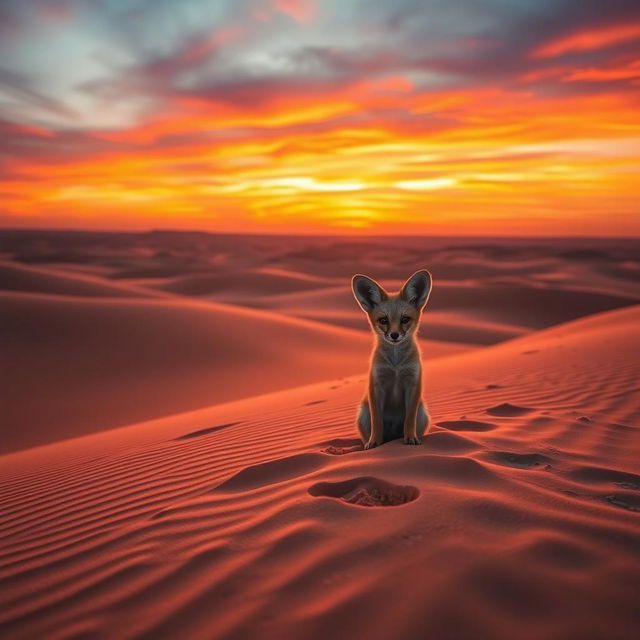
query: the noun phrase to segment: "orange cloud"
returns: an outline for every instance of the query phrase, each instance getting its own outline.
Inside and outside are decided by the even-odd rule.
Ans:
[[[521,74],[517,79],[520,83],[537,83],[541,81],[560,78],[572,69],[567,66],[555,66],[547,68],[538,69]]]
[[[450,92],[394,94],[392,102],[381,89],[407,89],[402,81],[374,87],[357,83],[330,101],[322,94],[267,105],[249,112],[228,105],[225,112],[208,113],[205,104],[189,104],[190,110],[175,113],[169,120],[106,135],[105,151],[77,158],[71,156],[51,162],[14,158],[10,167],[13,178],[4,185],[6,208],[21,225],[42,224],[43,211],[59,224],[142,228],[151,226],[297,232],[344,231],[449,233],[454,230],[470,233],[610,233],[613,214],[617,232],[638,230],[635,168],[640,160],[640,130],[634,98],[615,94],[539,98],[530,92],[489,88]],[[241,126],[233,136],[214,134],[232,131],[231,126]],[[392,105],[396,118],[389,118],[385,110]]]
[[[531,54],[533,58],[546,58],[559,56],[568,53],[582,52],[600,49],[613,45],[640,39],[640,23],[632,23],[609,26],[586,30],[570,34],[551,41],[535,49]]]
[[[626,64],[620,64],[616,66],[601,68],[593,68],[577,69],[563,76],[563,81],[568,82],[605,82],[619,80],[630,80],[640,78],[640,60],[635,60]]]

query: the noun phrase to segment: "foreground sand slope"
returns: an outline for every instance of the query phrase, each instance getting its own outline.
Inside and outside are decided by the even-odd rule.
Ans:
[[[334,636],[361,638],[635,638],[640,632],[640,480],[637,453],[640,448],[637,347],[640,336],[640,306],[580,320],[502,345],[427,364],[427,395],[436,425],[419,448],[394,442],[365,453],[353,438],[352,416],[365,381],[360,376],[241,401],[2,457],[2,524],[0,633],[12,638],[130,637],[217,638],[324,638]]]

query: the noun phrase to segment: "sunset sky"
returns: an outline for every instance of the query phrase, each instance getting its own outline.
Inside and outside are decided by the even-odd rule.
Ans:
[[[67,0],[3,0],[0,6],[0,151],[0,226],[129,229],[164,228],[254,232],[549,235],[640,235],[640,2],[610,0],[388,0]]]

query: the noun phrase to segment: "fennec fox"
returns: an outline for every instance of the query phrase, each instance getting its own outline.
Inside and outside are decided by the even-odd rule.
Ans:
[[[355,298],[367,315],[377,341],[371,359],[368,390],[362,401],[357,418],[357,426],[362,437],[365,449],[370,449],[390,440],[404,436],[404,444],[419,445],[429,422],[429,416],[422,398],[422,371],[420,351],[416,339],[416,335],[422,311],[429,297],[432,279],[429,271],[421,270],[410,277],[398,293],[390,294],[375,281],[364,275],[355,275],[352,280],[352,287]]]

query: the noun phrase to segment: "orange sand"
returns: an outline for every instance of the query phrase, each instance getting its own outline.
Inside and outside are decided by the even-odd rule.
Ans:
[[[124,292],[159,291],[147,278],[106,278],[98,269],[45,264],[19,271],[23,286],[5,286],[2,302],[10,407],[3,445],[23,450],[1,456],[0,634],[7,638],[150,637],[229,639],[414,638],[628,639],[640,635],[638,576],[640,571],[640,404],[638,400],[640,304],[605,312],[590,306],[612,303],[586,287],[574,287],[567,316],[576,315],[578,298],[586,311],[583,318],[557,322],[563,290],[550,287],[540,315],[506,314],[507,301],[483,322],[518,327],[519,338],[480,348],[471,341],[443,345],[445,357],[436,358],[438,343],[425,342],[425,394],[434,422],[421,447],[406,447],[397,440],[365,453],[355,435],[354,412],[364,388],[369,336],[365,331],[279,312],[263,288],[263,310],[169,293],[145,296],[103,292],[111,286]],[[618,274],[620,288],[615,295],[629,303],[635,290]],[[484,315],[480,306],[466,318],[470,332]],[[312,278],[307,296],[315,300],[325,285]],[[304,296],[287,285],[271,297]],[[466,313],[450,308],[435,313]]]

